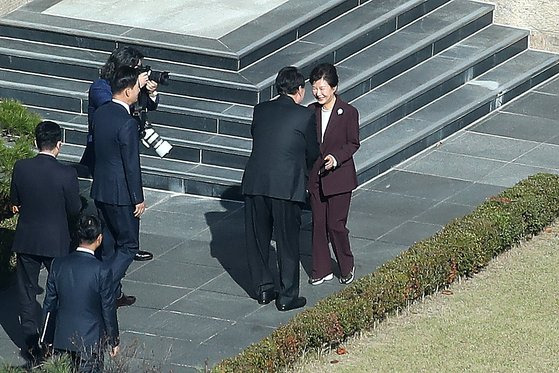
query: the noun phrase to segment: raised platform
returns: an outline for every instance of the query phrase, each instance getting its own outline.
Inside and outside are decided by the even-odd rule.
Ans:
[[[161,102],[157,111],[150,113],[150,121],[174,147],[166,159],[159,159],[151,149],[141,150],[145,186],[185,193],[192,193],[228,198],[240,198],[239,187],[243,169],[251,150],[250,127],[253,104],[275,97],[273,82],[278,69],[287,65],[299,66],[306,75],[316,63],[327,61],[336,64],[340,76],[339,95],[359,109],[362,147],[356,156],[359,181],[366,181],[484,115],[538,83],[557,73],[559,60],[555,54],[527,50],[529,31],[492,24],[493,5],[468,0],[288,1],[236,2],[232,4],[212,1],[189,7],[187,2],[177,7],[172,1],[161,1],[151,18],[146,8],[139,17],[136,1],[120,1],[117,6],[106,0],[97,2],[84,10],[84,0],[37,0],[0,19],[0,96],[19,99],[42,115],[63,124],[66,143],[63,159],[76,163],[84,149],[86,127],[87,89],[110,52],[117,45],[128,44],[136,46],[146,54],[146,63],[157,69],[171,72],[172,84],[161,88]],[[305,103],[313,102],[309,91]]]

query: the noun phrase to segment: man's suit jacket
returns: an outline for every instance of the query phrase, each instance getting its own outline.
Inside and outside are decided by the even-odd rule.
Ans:
[[[118,345],[119,332],[117,319],[115,293],[112,289],[113,283],[113,277],[110,268],[91,254],[86,252],[76,251],[65,257],[57,258],[53,261],[47,282],[45,298],[43,308],[47,324],[51,314],[56,311],[53,347],[59,349],[73,351],[87,351],[107,338],[107,342],[112,346]]]
[[[242,193],[246,195],[258,195],[298,202],[305,202],[308,171],[318,155],[318,144],[316,136],[314,113],[306,108],[295,103],[291,97],[281,94],[277,99],[255,105],[251,129],[253,142],[252,151],[244,172],[242,184]]]
[[[87,166],[93,176],[95,164],[95,157],[93,139],[93,117],[95,112],[99,107],[112,100],[112,93],[109,81],[105,79],[98,79],[91,84],[88,95],[88,137],[86,147],[82,156],[80,163]],[[145,102],[145,106],[148,111],[156,110],[159,102],[159,94],[156,98],[155,101],[150,98],[148,93],[144,86],[139,97]]]
[[[70,252],[70,242],[69,223],[78,215],[81,208],[81,204],[77,174],[74,168],[59,163],[53,156],[46,154],[39,154],[33,158],[18,160],[14,166],[11,184],[11,203],[19,208],[19,218],[12,248],[13,252],[51,257],[56,257],[66,255]]]
[[[358,112],[354,107],[337,97],[323,139],[320,145],[320,156],[317,160],[311,172],[309,184],[317,183],[319,178],[323,194],[327,196],[349,192],[356,188],[358,184],[353,156],[360,146],[359,135],[359,117]],[[324,157],[330,154],[337,160],[337,165],[334,169],[324,172],[321,177],[318,175],[320,168],[324,163]],[[309,106],[313,108],[316,115],[316,129],[319,140],[322,134],[321,105],[314,103]]]
[[[94,200],[108,204],[119,205],[135,205],[144,201],[141,176],[139,153],[139,142],[138,123],[127,111],[123,106],[117,103],[110,101],[98,108],[93,117],[94,129],[95,168],[91,192],[91,196]]]

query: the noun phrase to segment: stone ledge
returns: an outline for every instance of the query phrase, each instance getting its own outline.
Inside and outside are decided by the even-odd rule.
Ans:
[[[4,0],[0,2],[0,16],[4,15],[16,9],[21,6],[26,4],[30,2],[32,0]]]

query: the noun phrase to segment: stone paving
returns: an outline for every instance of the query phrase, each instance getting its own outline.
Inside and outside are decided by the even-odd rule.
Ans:
[[[260,306],[246,294],[249,284],[244,250],[243,217],[243,203],[146,190],[148,208],[141,223],[141,247],[154,252],[156,258],[149,262],[133,263],[124,281],[124,292],[138,296],[136,305],[118,310],[123,345],[130,352],[137,351],[132,363],[154,365],[161,371],[188,372],[199,371],[237,353],[250,344],[268,335],[279,325],[288,321],[297,311],[279,313],[272,304]],[[512,103],[359,188],[354,195],[348,224],[356,260],[358,277],[373,271],[381,264],[397,255],[414,242],[430,236],[451,220],[472,211],[482,201],[534,173],[541,172],[559,173],[559,123],[556,103],[559,99],[559,77],[529,92]],[[2,306],[0,312],[0,364],[24,364],[17,346],[22,344],[18,332],[14,293],[11,287],[1,292]],[[310,269],[310,216],[306,211],[301,239],[301,294],[309,299],[309,305],[343,287],[336,280],[314,288],[306,283]],[[83,182],[82,192],[87,195],[88,183]]]

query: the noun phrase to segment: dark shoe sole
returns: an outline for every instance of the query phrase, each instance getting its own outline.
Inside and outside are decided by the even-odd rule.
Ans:
[[[298,297],[300,298],[297,298],[293,301],[287,304],[282,304],[276,301],[276,308],[280,311],[288,311],[300,308],[305,306],[307,301],[306,302],[306,298],[302,297]]]

